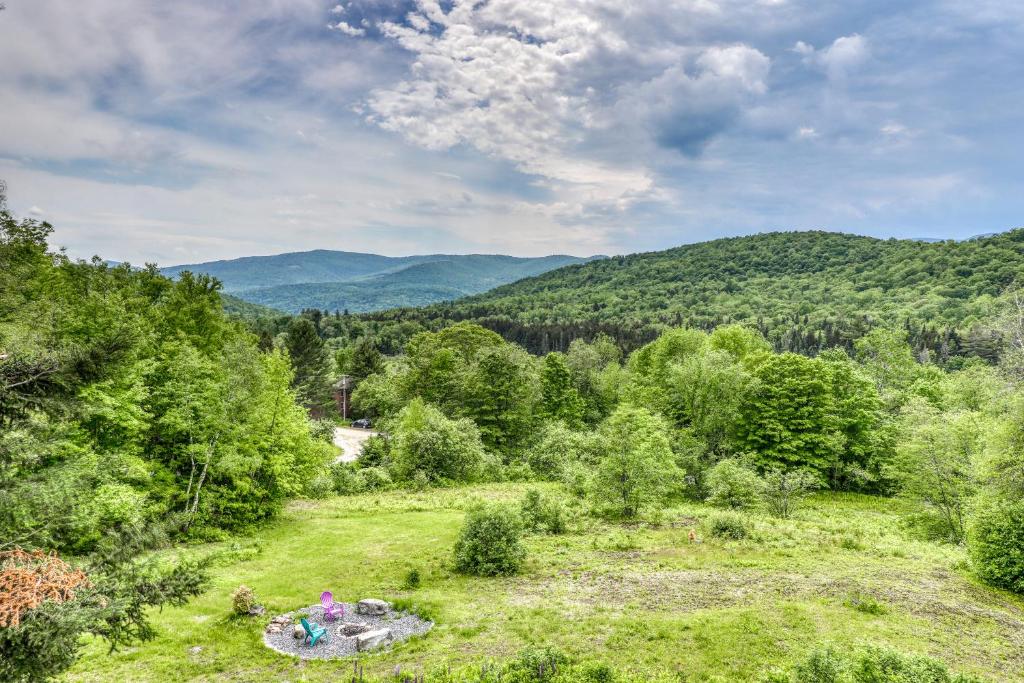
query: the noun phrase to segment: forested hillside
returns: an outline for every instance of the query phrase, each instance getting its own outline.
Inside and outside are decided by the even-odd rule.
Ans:
[[[370,254],[319,250],[260,257],[253,257],[163,268],[162,273],[174,278],[183,272],[203,273],[218,278],[226,291],[246,301],[293,313],[309,308],[333,311],[365,312],[397,307],[421,306],[483,292],[497,286],[586,260],[577,257],[558,255],[535,258],[523,258],[499,255],[429,255],[402,257],[389,257]]]
[[[567,267],[460,300],[419,309],[386,311],[364,317],[373,323],[414,322],[432,330],[452,321],[475,321],[534,351],[565,350],[574,338],[590,338],[605,332],[626,348],[635,348],[668,327],[685,325],[706,330],[732,321],[755,325],[777,349],[811,353],[837,345],[851,348],[853,341],[878,324],[906,328],[916,350],[926,349],[943,360],[961,353],[992,358],[996,343],[977,323],[990,317],[1001,293],[1024,273],[1024,229],[963,242],[928,243],[823,232],[770,233],[683,246],[671,250],[617,257]]]

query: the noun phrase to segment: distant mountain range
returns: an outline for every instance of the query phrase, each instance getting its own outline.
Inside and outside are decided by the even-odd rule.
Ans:
[[[495,287],[563,267],[604,257],[584,258],[562,255],[528,258],[499,255],[448,255],[442,254],[395,257],[341,251],[316,250],[268,256],[257,256],[161,268],[163,274],[174,277],[183,271],[208,274],[221,280],[226,293],[245,301],[292,313],[311,308],[333,311],[368,312],[398,307],[421,306],[487,291]]]

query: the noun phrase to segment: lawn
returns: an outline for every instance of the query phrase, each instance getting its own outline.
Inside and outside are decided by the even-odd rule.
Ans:
[[[404,492],[292,503],[280,520],[250,536],[197,550],[224,549],[209,592],[185,606],[154,614],[158,639],[111,655],[100,643],[91,643],[67,679],[78,681],[222,680],[239,681],[320,681],[352,672],[352,660],[300,662],[264,648],[261,630],[271,615],[312,604],[324,588],[345,602],[367,597],[409,600],[438,623],[429,635],[361,659],[366,675],[386,675],[398,665],[405,671],[427,670],[442,664],[468,664],[513,654],[527,644],[552,644],[570,654],[641,672],[678,672],[682,680],[707,681],[757,680],[765,671],[792,665],[818,644],[874,644],[939,658],[956,670],[1000,680],[1024,680],[1024,601],[974,581],[963,549],[915,540],[902,529],[899,501],[851,495],[818,495],[790,521],[748,514],[749,539],[725,542],[708,536],[703,522],[716,511],[701,505],[686,505],[666,511],[659,522],[626,527],[575,515],[570,535],[528,537],[529,560],[519,577],[490,579],[461,577],[450,570],[451,550],[467,505],[474,498],[518,500],[528,486],[508,484],[416,493]],[[229,594],[241,583],[253,587],[270,612],[265,619],[231,619]],[[412,567],[421,570],[422,586],[414,591],[403,590],[404,577]],[[697,530],[698,543],[689,543],[689,529]]]

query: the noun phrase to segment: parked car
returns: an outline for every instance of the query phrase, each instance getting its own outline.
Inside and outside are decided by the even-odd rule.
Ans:
[[[371,420],[367,418],[360,418],[352,422],[351,426],[355,428],[366,429],[370,429],[372,425]]]

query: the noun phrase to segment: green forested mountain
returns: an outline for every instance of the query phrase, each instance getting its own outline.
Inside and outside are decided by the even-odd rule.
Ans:
[[[683,246],[665,251],[622,256],[566,267],[454,302],[438,304],[419,310],[392,310],[364,317],[377,325],[401,320],[434,329],[452,321],[473,320],[534,351],[564,350],[572,339],[606,332],[628,348],[647,341],[665,327],[684,325],[708,329],[723,323],[742,322],[756,325],[778,349],[811,352],[837,345],[848,346],[868,329],[881,325],[906,327],[915,346],[947,357],[967,350],[985,356],[994,342],[975,324],[990,317],[1001,293],[1024,274],[1024,228],[968,241],[930,243],[815,231],[762,234]]]
[[[396,307],[420,306],[482,292],[494,287],[586,260],[577,257],[558,255],[535,258],[523,258],[500,255],[430,255],[395,257],[336,251],[317,250],[313,251],[168,267],[160,271],[173,278],[185,271],[210,275],[221,281],[225,291],[247,301],[295,313],[306,308],[360,312]]]

